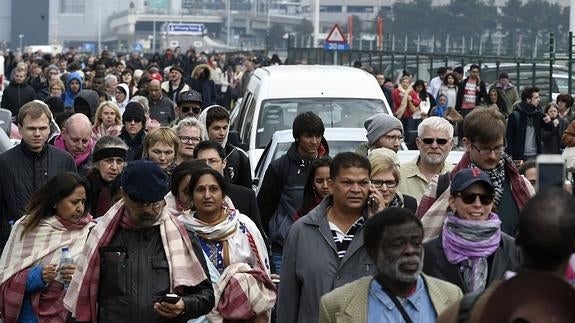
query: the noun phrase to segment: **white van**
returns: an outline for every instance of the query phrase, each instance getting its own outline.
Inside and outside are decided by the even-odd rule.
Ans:
[[[240,111],[232,111],[231,130],[237,132],[242,148],[247,152],[253,172],[264,149],[276,131],[280,130],[291,129],[294,118],[301,112],[312,111],[321,117],[327,127],[363,128],[364,120],[376,113],[385,112],[391,114],[391,110],[379,85],[374,76],[360,69],[341,66],[297,65],[281,65],[260,68],[254,71],[249,81],[240,105],[235,108]]]

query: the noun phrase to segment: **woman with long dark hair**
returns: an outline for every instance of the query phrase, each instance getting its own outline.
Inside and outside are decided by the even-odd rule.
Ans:
[[[330,178],[330,167],[332,158],[328,156],[325,156],[314,160],[310,165],[307,178],[305,182],[302,203],[299,209],[298,209],[294,218],[297,219],[305,215],[322,201],[324,197],[330,194],[329,182]]]
[[[65,322],[68,316],[62,302],[66,290],[65,285],[69,283],[76,268],[75,264],[60,264],[61,250],[67,247],[73,259],[77,259],[82,250],[91,226],[91,216],[88,212],[90,204],[87,181],[75,173],[67,172],[55,176],[32,195],[26,208],[26,214],[14,223],[10,236],[0,259],[0,305],[4,322]]]

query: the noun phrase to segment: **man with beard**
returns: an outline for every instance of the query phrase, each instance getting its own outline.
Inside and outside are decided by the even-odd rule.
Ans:
[[[509,117],[507,121],[506,136],[507,141],[506,152],[515,160],[523,160],[534,159],[542,150],[541,132],[542,128],[551,132],[554,128],[550,117],[544,113],[539,105],[541,100],[539,87],[528,87],[523,90],[521,96],[521,101],[518,106]]]
[[[176,104],[177,102],[176,111],[176,123],[185,118],[189,117],[193,117],[198,119],[200,114],[202,110],[202,97],[200,93],[193,90],[182,92],[177,96]]]
[[[184,322],[208,313],[214,307],[214,294],[203,253],[193,234],[187,231],[177,219],[169,214],[164,197],[169,187],[169,178],[161,168],[151,161],[139,160],[127,165],[121,176],[123,199],[113,206],[91,232],[77,266],[77,270],[68,290],[64,303],[78,322],[120,322],[128,319],[134,322]],[[165,299],[167,293],[175,294],[172,302]]]
[[[436,175],[445,173],[449,171],[453,168],[451,164],[445,161],[452,148],[453,131],[453,126],[444,118],[434,116],[425,119],[418,125],[418,136],[415,141],[421,154],[415,159],[402,164],[400,168],[400,175],[401,180],[399,184],[398,189],[401,193],[413,196],[419,203],[431,179]]]
[[[403,208],[388,208],[369,219],[364,227],[364,247],[377,269],[376,275],[362,278],[328,293],[321,298],[320,322],[339,322],[340,317],[347,318],[349,322],[435,322],[437,316],[449,306],[462,298],[462,291],[455,285],[426,275],[421,272],[423,267],[423,228],[421,223],[411,211]]]
[[[344,285],[365,276],[373,276],[376,269],[365,250],[363,238],[364,224],[368,216],[367,199],[376,189],[370,182],[371,166],[367,158],[351,152],[343,152],[335,156],[330,167],[330,183],[332,194],[325,197],[319,205],[292,225],[284,244],[277,317],[279,323],[307,322],[318,322],[320,297],[333,289]]]
[[[148,89],[148,97],[150,109],[150,118],[158,121],[161,125],[168,126],[176,119],[174,102],[167,97],[162,94],[161,85],[161,81],[154,79],[152,79],[149,84]]]

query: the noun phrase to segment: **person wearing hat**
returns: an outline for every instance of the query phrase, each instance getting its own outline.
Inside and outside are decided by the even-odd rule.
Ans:
[[[366,157],[370,150],[378,148],[387,148],[397,152],[400,148],[401,144],[404,139],[404,130],[401,121],[397,118],[386,113],[379,113],[365,120],[364,125],[367,131],[367,144],[362,144],[355,152]]]
[[[176,103],[176,124],[181,120],[188,117],[193,117],[198,119],[200,114],[202,110],[202,96],[199,92],[192,90],[182,92],[177,96]]]
[[[489,176],[480,169],[475,167],[463,169],[456,173],[451,183],[449,202],[450,210],[446,219],[440,236],[425,243],[425,258],[423,270],[426,274],[455,284],[461,288],[465,294],[482,291],[494,281],[502,279],[507,271],[516,269],[520,262],[519,250],[516,248],[514,238],[502,232],[499,216],[492,212],[495,193],[495,189]]]
[[[113,206],[91,232],[77,265],[77,270],[68,289],[64,304],[76,320],[82,322],[122,322],[128,317],[134,322],[184,322],[210,312],[214,305],[214,295],[202,250],[193,234],[187,231],[177,218],[170,215],[164,197],[169,189],[169,178],[161,168],[151,161],[140,160],[127,164],[120,178],[124,198]],[[165,300],[166,294],[176,294],[172,303]]]
[[[119,136],[128,146],[128,150],[125,161],[128,162],[142,158],[143,150],[143,143],[146,133],[145,129],[146,117],[143,106],[136,102],[129,102],[126,106],[125,110],[122,116],[123,127]]]
[[[183,77],[184,73],[183,69],[179,66],[173,66],[169,68],[168,80],[161,83],[161,89],[172,101],[176,102],[178,97],[180,93],[190,90],[189,86],[183,81]]]
[[[575,237],[575,217],[573,213],[575,206],[575,200],[572,195],[561,188],[554,187],[539,191],[526,205],[521,211],[515,243],[521,251],[522,263],[516,274],[509,273],[508,280],[496,282],[482,293],[467,294],[461,301],[451,306],[439,316],[437,322],[444,323],[466,322],[470,323],[483,322],[575,322],[575,294],[572,287],[575,275],[571,262]]]
[[[90,195],[93,202],[90,209],[90,213],[95,218],[99,217],[105,214],[113,204],[109,186],[112,181],[121,173],[124,167],[124,163],[128,149],[128,147],[120,138],[113,136],[102,136],[95,144],[92,155],[92,160],[95,166],[87,172],[86,178],[90,184],[88,194]]]

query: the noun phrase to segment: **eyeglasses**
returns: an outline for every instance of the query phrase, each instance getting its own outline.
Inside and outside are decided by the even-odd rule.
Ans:
[[[471,204],[475,202],[477,198],[478,197],[479,197],[480,203],[485,206],[490,204],[492,203],[494,199],[494,195],[492,194],[487,194],[469,193],[465,193],[461,192],[457,194],[462,200],[465,204]]]
[[[222,159],[212,158],[208,158],[210,159],[198,159],[198,161],[203,162],[210,166],[218,163],[222,162]]]
[[[493,152],[497,155],[501,155],[505,150],[505,146],[503,145],[492,148],[481,148],[472,143],[471,142],[471,146],[481,155],[488,155],[492,152]]]
[[[445,145],[449,140],[450,139],[440,138],[421,138],[422,142],[426,145],[431,145],[435,142],[439,145]]]
[[[382,137],[389,141],[393,142],[397,141],[402,142],[404,141],[404,137],[402,136],[393,136],[385,135]]]
[[[182,112],[185,113],[189,113],[190,109],[193,113],[197,114],[201,113],[201,109],[200,107],[196,107],[182,106],[181,109]]]
[[[196,144],[200,142],[202,138],[198,137],[180,136],[179,135],[180,142],[183,144],[188,144],[192,143]]]
[[[386,181],[382,180],[378,180],[372,179],[371,182],[376,188],[380,188],[385,184],[387,188],[393,188],[397,186],[397,181],[393,180],[388,180]]]

